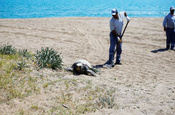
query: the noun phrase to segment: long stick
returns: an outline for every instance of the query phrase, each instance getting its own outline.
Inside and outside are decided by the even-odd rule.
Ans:
[[[129,23],[129,21],[127,21],[127,22],[124,29],[121,37],[120,40],[122,40],[122,38],[128,25]],[[117,55],[117,46],[115,51],[116,53]]]
[[[126,25],[123,31],[122,35],[120,39],[122,39],[122,38],[124,34],[126,29],[129,22],[128,20],[126,24]]]

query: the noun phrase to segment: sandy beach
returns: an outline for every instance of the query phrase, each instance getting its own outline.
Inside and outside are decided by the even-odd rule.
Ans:
[[[39,74],[45,75],[49,80],[58,79],[58,73],[61,73],[65,79],[75,79],[79,81],[76,88],[79,88],[83,86],[80,81],[91,81],[91,85],[96,88],[96,86],[115,89],[114,95],[116,107],[111,109],[105,108],[99,109],[94,112],[87,112],[86,115],[175,115],[175,51],[169,50],[164,50],[166,37],[162,25],[163,18],[132,18],[126,30],[123,40],[123,51],[121,56],[122,60],[122,65],[117,65],[111,69],[99,68],[100,72],[99,76],[95,77],[84,75],[74,76],[71,72],[61,71],[42,70],[39,72],[34,70],[32,75]],[[51,47],[60,53],[65,67],[69,66],[79,59],[84,59],[90,62],[93,66],[102,65],[108,60],[109,51],[109,22],[110,18],[80,17],[73,18],[50,18],[28,19],[0,19],[0,44],[10,43],[15,47],[19,49],[27,49],[34,53],[42,47]],[[34,114],[50,114],[42,112],[57,104],[53,100],[49,99],[58,95],[57,87],[59,90],[59,84],[56,84],[47,89],[41,91],[39,94],[31,95],[23,99],[14,99],[7,103],[6,102],[0,103],[0,114],[5,115],[16,114],[20,109],[24,109],[24,114],[36,115]],[[35,111],[30,111],[30,105],[36,104],[43,109],[38,109]],[[72,98],[76,98],[77,95],[72,88],[71,92],[74,94]],[[50,92],[46,94],[43,92]]]

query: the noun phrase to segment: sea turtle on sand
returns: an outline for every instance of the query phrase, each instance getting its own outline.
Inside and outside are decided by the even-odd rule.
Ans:
[[[67,71],[73,71],[74,76],[75,75],[84,74],[88,75],[97,76],[97,73],[96,75],[95,70],[88,61],[82,59],[77,61],[70,67],[72,68],[66,68]]]

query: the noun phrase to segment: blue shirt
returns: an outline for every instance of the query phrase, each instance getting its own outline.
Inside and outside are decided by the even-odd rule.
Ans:
[[[124,17],[124,12],[119,12],[118,15],[119,19],[116,19],[112,17],[110,21],[110,31],[111,31],[115,30],[117,34],[121,34],[124,23],[124,19],[125,15]]]
[[[175,15],[173,15],[169,13],[169,14],[165,16],[163,23],[163,26],[169,28],[175,28]]]

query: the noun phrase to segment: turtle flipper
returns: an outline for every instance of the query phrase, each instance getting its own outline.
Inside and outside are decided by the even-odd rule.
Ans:
[[[94,71],[90,70],[87,70],[87,73],[89,73],[94,76],[98,76],[97,75]]]
[[[64,69],[67,71],[73,71],[73,68],[69,67]]]

